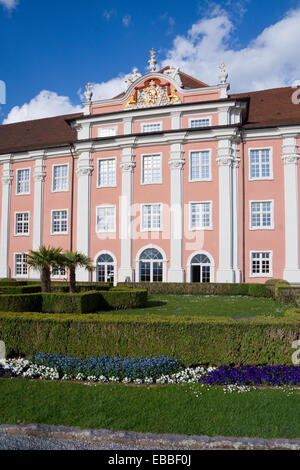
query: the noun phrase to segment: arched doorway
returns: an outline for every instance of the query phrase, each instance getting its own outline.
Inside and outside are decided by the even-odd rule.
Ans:
[[[212,282],[211,261],[207,255],[202,253],[198,253],[192,257],[190,264],[190,278],[191,282],[195,282],[206,283]]]
[[[112,256],[108,253],[103,253],[98,256],[96,263],[96,281],[99,282],[110,282],[114,283],[115,277],[115,264],[116,264]]]
[[[147,248],[140,254],[139,259],[139,280],[142,282],[162,282],[164,275],[164,265],[163,267],[164,259],[162,253],[158,249],[154,248]]]

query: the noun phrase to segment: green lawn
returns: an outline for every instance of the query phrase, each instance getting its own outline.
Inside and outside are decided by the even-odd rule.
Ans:
[[[133,430],[138,432],[177,433],[216,436],[241,436],[272,438],[300,438],[300,390],[294,391],[292,395],[283,390],[255,390],[245,393],[226,394],[218,387],[205,390],[196,384],[157,386],[148,387],[142,386],[127,386],[120,384],[91,386],[60,382],[49,382],[29,381],[25,379],[0,379],[0,423],[17,423],[18,418],[27,423],[40,423],[56,425],[77,426],[84,428],[100,428],[116,430]]]
[[[216,296],[194,295],[179,295],[151,294],[148,298],[148,306],[144,308],[123,310],[121,314],[128,315],[143,315],[145,314],[170,315],[209,316],[244,316],[249,317],[262,316],[270,316],[275,317],[282,316],[291,305],[280,303],[270,298],[261,298],[242,296]]]

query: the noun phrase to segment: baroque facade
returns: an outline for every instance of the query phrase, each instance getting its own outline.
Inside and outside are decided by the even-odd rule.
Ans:
[[[0,126],[0,159],[2,183],[0,189],[0,277],[36,278],[38,273],[27,271],[26,254],[44,244],[83,252],[92,259],[97,269],[92,274],[78,269],[78,280],[126,281],[213,282],[265,282],[269,277],[284,278],[295,283],[300,282],[299,253],[299,233],[298,148],[300,136],[300,109],[297,88],[282,88],[230,95],[225,65],[220,66],[219,84],[210,86],[173,67],[156,71],[155,51],[151,51],[150,72],[142,76],[136,68],[126,81],[126,90],[115,98],[99,101],[93,100],[92,85],[86,87],[84,109],[82,113]],[[52,273],[53,278],[66,278],[64,270]]]

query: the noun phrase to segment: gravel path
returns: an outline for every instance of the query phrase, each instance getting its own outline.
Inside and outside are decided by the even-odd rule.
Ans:
[[[112,450],[168,450],[172,451],[205,450],[277,450],[300,450],[300,439],[268,439],[219,437],[193,436],[170,434],[138,433],[131,431],[115,431],[99,429],[93,430],[76,427],[54,426],[39,424],[5,425],[0,426],[0,450]]]
[[[161,450],[161,448],[153,448],[155,447],[124,445],[112,442],[101,444],[91,443],[78,440],[37,437],[31,436],[7,434],[2,434],[0,437],[0,450]]]

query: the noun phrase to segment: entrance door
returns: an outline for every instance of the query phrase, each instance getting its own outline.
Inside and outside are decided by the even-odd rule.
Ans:
[[[108,254],[101,254],[97,260],[97,281],[100,282],[109,282],[113,283],[114,281],[114,272],[115,268],[113,258]]]
[[[208,283],[210,282],[211,274],[211,270],[210,261],[208,257],[203,254],[199,254],[194,256],[191,262],[191,282],[195,282]]]

